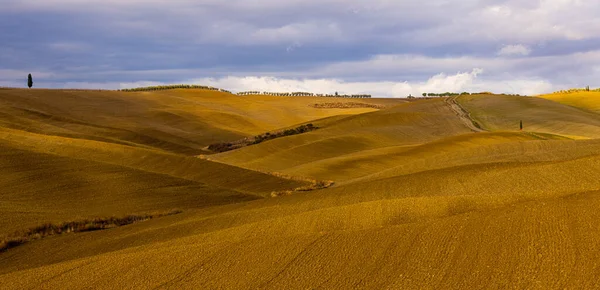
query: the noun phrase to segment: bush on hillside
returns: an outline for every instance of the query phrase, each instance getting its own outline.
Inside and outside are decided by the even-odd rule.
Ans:
[[[233,150],[247,146],[261,143],[265,141],[285,136],[289,136],[309,132],[319,128],[310,123],[308,124],[299,126],[299,127],[271,133],[269,132],[251,137],[238,140],[233,142],[229,142],[215,143],[208,146],[208,149],[214,152],[224,152]]]

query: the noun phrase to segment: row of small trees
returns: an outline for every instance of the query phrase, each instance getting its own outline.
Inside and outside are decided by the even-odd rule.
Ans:
[[[554,92],[556,94],[577,93],[575,92],[600,92],[600,88],[592,89],[591,90],[589,86],[584,87],[586,88],[574,88],[566,90],[562,90]]]
[[[280,96],[302,96],[325,97],[331,97],[354,98],[371,98],[371,95],[365,94],[345,95],[347,94],[341,95],[336,92],[335,94],[318,94],[306,92],[269,92],[249,91],[246,91],[237,93],[239,95],[257,95]]]
[[[422,93],[423,98],[424,97],[447,97],[465,95],[491,95],[494,93],[490,92],[482,92],[474,93],[466,92],[458,93],[446,92],[444,93]],[[520,94],[519,94],[503,94],[501,95],[520,96]],[[409,98],[411,98],[410,95]]]
[[[259,91],[247,91],[243,92],[238,92],[237,95],[259,95],[262,93]]]
[[[347,94],[341,95],[336,92],[335,94],[317,94],[306,92],[274,92],[247,91],[239,92],[238,91],[237,95],[258,95],[281,96],[305,96],[328,97],[333,97],[356,98],[371,98],[371,95],[364,94],[346,95]],[[142,87],[126,89],[120,89],[119,91],[129,92],[150,91],[154,91],[176,89],[200,89],[211,90],[229,93],[233,93],[230,91],[209,86],[199,85],[194,85],[178,84],[176,85],[150,86],[146,87]]]
[[[444,93],[422,93],[422,96],[425,97],[446,97],[464,95],[471,95],[471,93],[467,92],[458,93],[446,92]]]
[[[150,91],[168,90],[173,89],[200,89],[218,91],[222,92],[231,93],[230,91],[209,86],[199,85],[194,85],[178,84],[176,85],[151,86],[146,87],[142,87],[126,89],[120,89],[119,91],[129,92]]]

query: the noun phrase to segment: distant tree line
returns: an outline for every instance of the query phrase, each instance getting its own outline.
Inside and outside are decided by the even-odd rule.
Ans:
[[[423,98],[424,97],[447,97],[465,95],[493,95],[494,93],[488,91],[484,91],[484,92],[473,93],[467,92],[455,93],[455,92],[435,93],[422,93]],[[502,94],[500,95],[520,96],[522,96],[519,94]],[[411,99],[412,96],[407,97]]]
[[[446,97],[464,95],[470,95],[472,94],[468,92],[456,93],[450,92],[447,92],[443,93],[422,93],[423,97]]]
[[[331,94],[318,94],[307,92],[274,92],[246,91],[237,93],[237,95],[257,95],[280,96],[300,96],[323,97],[330,97],[353,98],[371,98],[372,96],[368,94],[356,94],[350,95],[344,94],[342,95],[337,93]]]
[[[554,92],[554,94],[564,94],[580,92],[600,92],[600,88],[592,89],[591,90],[589,86],[584,87],[586,88],[573,88],[566,90],[562,90]]]
[[[352,108],[368,108],[381,109],[385,108],[385,106],[376,104],[371,104],[365,103],[355,102],[349,101],[351,102],[346,102],[324,103],[320,103],[308,105],[311,107],[316,108],[324,108],[328,109],[333,108],[341,108],[345,109]]]
[[[230,91],[209,86],[199,85],[194,85],[178,84],[176,85],[153,86],[124,89],[120,89],[119,91],[129,92],[150,91],[168,90],[173,89],[200,89],[218,91],[227,93],[231,93]]]

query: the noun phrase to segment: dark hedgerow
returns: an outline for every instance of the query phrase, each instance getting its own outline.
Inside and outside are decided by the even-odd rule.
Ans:
[[[28,242],[44,238],[50,236],[68,233],[72,233],[92,231],[107,229],[127,225],[134,223],[164,216],[177,214],[183,212],[180,210],[172,210],[168,212],[151,214],[133,215],[128,215],[124,217],[118,217],[98,218],[67,222],[56,224],[48,223],[29,229],[25,231],[16,233],[11,236],[5,237],[0,237],[0,252],[2,252]]]
[[[294,135],[309,132],[319,128],[310,123],[308,124],[302,125],[296,128],[275,132],[269,132],[252,137],[242,139],[237,141],[231,142],[215,143],[208,146],[208,149],[214,152],[224,152],[233,150],[241,148],[250,145],[258,144],[263,142],[269,140],[281,137]]]

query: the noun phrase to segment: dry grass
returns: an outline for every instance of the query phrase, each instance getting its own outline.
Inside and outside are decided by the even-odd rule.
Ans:
[[[58,225],[62,221],[165,209],[182,208],[185,214],[79,235],[60,235],[0,253],[0,280],[4,289],[55,288],[90,288],[101,289],[150,288],[289,289],[306,288],[429,289],[513,288],[524,289],[593,289],[600,278],[596,267],[600,262],[600,180],[600,134],[597,114],[541,98],[488,95],[458,96],[457,101],[487,132],[473,133],[443,98],[398,103],[394,100],[360,99],[366,103],[385,105],[386,109],[318,109],[308,106],[321,101],[308,97],[287,98],[260,96],[239,97],[210,91],[174,90],[122,93],[65,93],[4,90],[0,94],[0,195],[0,229],[6,233],[14,223],[22,228],[35,227],[40,219]],[[165,140],[164,132],[194,140],[204,127],[189,126],[192,120],[200,120],[222,131],[211,131],[220,140],[227,140],[225,132],[237,132],[237,139],[310,122],[321,128],[314,132],[278,138],[236,150],[207,156],[224,164],[187,156],[154,142],[129,139],[82,127],[90,124],[121,128],[147,125],[155,130],[144,132],[148,137]],[[110,103],[130,100],[138,103],[124,106],[134,111],[111,116]],[[64,108],[84,110],[97,124]],[[202,141],[189,148],[202,148],[212,143]],[[521,118],[525,126],[524,133],[517,130]],[[335,187],[324,180],[336,180]],[[66,111],[63,119],[52,121]],[[279,198],[268,198],[272,192]]]

